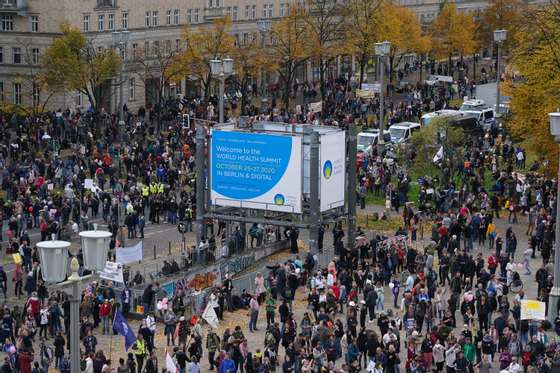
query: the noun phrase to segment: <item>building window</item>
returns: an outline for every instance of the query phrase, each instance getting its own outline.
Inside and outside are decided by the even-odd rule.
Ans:
[[[232,19],[233,21],[237,21],[238,19],[238,15],[239,11],[238,6],[233,6],[232,13]]]
[[[32,63],[33,65],[37,65],[39,64],[40,52],[39,48],[32,48]]]
[[[167,25],[171,25],[172,19],[172,15],[171,10],[167,10],[166,15],[166,23]]]
[[[167,55],[171,54],[171,40],[165,40],[165,52]]]
[[[266,18],[273,18],[274,14],[274,5],[273,3],[269,3],[267,8],[265,4],[265,8],[267,11]]]
[[[210,8],[219,8],[221,6],[220,1],[221,0],[208,0],[209,9]]]
[[[83,31],[85,32],[89,32],[90,30],[90,16],[88,15],[84,15],[83,18]]]
[[[127,30],[128,28],[128,12],[123,12],[122,15],[122,28],[123,30]]]
[[[159,56],[160,52],[159,44],[159,40],[155,40],[153,43],[153,55],[155,56]]]
[[[173,16],[173,21],[174,25],[179,25],[180,23],[180,10],[175,8]]]
[[[4,82],[2,81],[0,81],[0,102],[3,102],[5,98],[4,95]]]
[[[231,12],[232,12],[231,6],[227,6],[229,7],[226,7],[226,11],[225,12],[227,16],[231,18],[232,14]]]
[[[256,19],[256,5],[252,5],[251,8],[251,19]]]
[[[158,11],[152,11],[152,26],[154,27],[158,26],[159,22],[159,18],[158,20],[159,15]]]
[[[280,17],[284,17],[287,13],[286,12],[285,6],[287,5],[285,3],[281,3],[280,6]]]
[[[19,105],[23,104],[22,103],[22,84],[20,83],[14,83],[13,86],[14,104]]]
[[[97,6],[100,7],[116,7],[116,0],[97,0]]]
[[[115,28],[115,15],[113,14],[109,14],[108,17],[108,29],[110,30],[114,30]]]
[[[137,43],[133,43],[132,46],[132,55],[134,59],[137,58],[137,51],[138,45]]]
[[[176,39],[175,42],[175,50],[178,51],[180,50],[180,39]]]
[[[187,22],[188,24],[192,24],[193,22],[193,11],[192,9],[188,9],[187,12]]]
[[[39,105],[40,99],[40,87],[37,83],[33,83],[32,87],[32,91],[33,107],[37,107]]]
[[[150,11],[146,11],[145,16],[145,25],[146,27],[150,27],[151,21],[151,13]]]
[[[21,48],[17,47],[15,47],[12,49],[13,59],[13,63],[16,64],[20,64],[22,63]]]
[[[3,47],[0,47],[0,63],[3,63],[4,62],[3,55]]]
[[[145,56],[149,56],[149,41],[145,41],[144,46],[144,52]]]
[[[249,33],[243,33],[243,36],[242,45],[248,45],[249,43]]]
[[[248,19],[249,19],[250,15],[250,7],[251,6],[247,5],[245,7],[245,18]]]
[[[12,15],[2,15],[0,18],[0,31],[13,31],[14,29],[14,19]]]
[[[194,15],[193,19],[194,23],[198,23],[199,21],[199,8],[195,8],[197,9],[194,9]]]
[[[104,20],[105,18],[103,14],[99,14],[101,15],[98,15],[98,31],[104,31]]]
[[[129,100],[131,101],[135,100],[135,78],[133,77],[129,79]]]
[[[30,26],[31,32],[39,32],[39,17],[37,16],[31,16],[30,19]]]

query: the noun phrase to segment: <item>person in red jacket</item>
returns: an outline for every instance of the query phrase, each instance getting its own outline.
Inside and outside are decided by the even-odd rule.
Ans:
[[[109,335],[110,333],[110,317],[112,313],[112,306],[110,302],[106,299],[103,304],[99,307],[99,316],[102,321],[103,329],[103,334],[105,334]]]
[[[34,358],[33,354],[31,352],[27,351],[23,350],[25,351],[21,351],[18,353],[17,362],[18,367],[20,373],[31,373],[31,363],[33,362]]]

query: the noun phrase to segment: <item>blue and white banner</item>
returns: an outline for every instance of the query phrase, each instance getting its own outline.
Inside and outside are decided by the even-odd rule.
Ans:
[[[324,134],[320,138],[320,171],[321,175],[320,180],[320,210],[325,211],[345,205],[346,155],[346,145],[345,132]]]
[[[276,135],[229,131],[213,131],[211,141],[211,196],[212,204],[223,206],[229,206],[296,213],[301,213],[302,185],[302,146],[301,137],[288,135]]]
[[[121,247],[116,249],[116,262],[123,264],[125,264],[142,261],[143,257],[143,241],[140,241],[135,245],[127,247]]]

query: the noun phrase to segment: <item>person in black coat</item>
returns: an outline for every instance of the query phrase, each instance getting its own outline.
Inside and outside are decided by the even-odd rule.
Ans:
[[[66,342],[60,331],[59,331],[56,336],[54,340],[54,345],[55,349],[54,353],[55,357],[55,368],[59,367],[63,357],[64,357],[64,347],[66,343]]]

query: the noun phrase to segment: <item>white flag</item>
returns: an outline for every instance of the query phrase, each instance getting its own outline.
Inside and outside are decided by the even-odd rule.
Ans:
[[[209,301],[202,315],[202,318],[207,321],[209,325],[213,328],[218,328],[219,324],[219,321],[215,311],[213,307],[212,308]]]
[[[169,373],[177,373],[178,371],[178,370],[174,361],[168,351],[166,351],[166,368]]]
[[[436,163],[440,162],[444,157],[444,152],[443,147],[442,145],[436,154],[433,159],[433,162]]]

